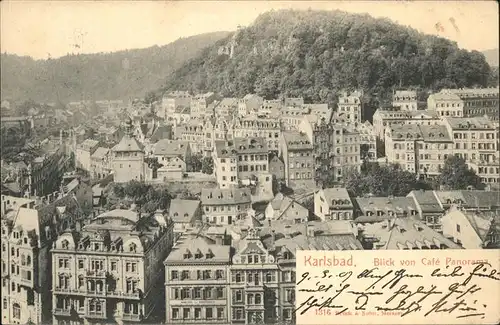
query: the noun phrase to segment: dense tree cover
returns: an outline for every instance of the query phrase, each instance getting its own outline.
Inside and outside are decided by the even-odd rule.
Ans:
[[[183,89],[195,92],[216,91],[225,96],[241,96],[254,92],[267,98],[273,98],[279,95],[302,96],[307,100],[334,103],[340,90],[363,89],[368,95],[366,101],[369,107],[378,105],[378,101],[388,99],[394,86],[433,89],[444,87],[486,86],[491,70],[480,52],[459,49],[456,44],[446,39],[422,34],[412,29],[398,25],[386,19],[376,19],[366,15],[351,14],[339,11],[307,11],[279,10],[260,15],[252,25],[236,34],[236,44],[234,58],[216,53],[222,42],[218,42],[178,70],[167,80],[165,89]]]
[[[213,174],[214,164],[213,158],[211,157],[204,157],[202,161],[202,165],[201,169],[202,173],[209,174]]]
[[[147,91],[160,87],[165,77],[181,66],[188,60],[196,56],[206,47],[227,36],[228,32],[214,32],[180,39],[167,45],[108,53],[68,55],[56,59],[40,60],[33,60],[32,58],[6,54],[1,54],[1,68],[2,72],[1,85],[2,99],[8,99],[18,102],[29,98],[41,102],[48,102],[81,100],[83,96],[94,100],[109,99],[127,99],[131,97],[143,97]]]
[[[482,186],[480,177],[475,173],[475,171],[468,167],[464,159],[456,156],[450,156],[446,161],[437,180],[439,184],[451,190],[461,190],[466,189],[470,186],[473,186],[475,188],[481,188]]]
[[[377,163],[369,162],[364,162],[360,172],[353,170],[347,174],[344,181],[344,185],[353,195],[358,196],[369,194],[376,196],[406,196],[410,191],[418,189],[430,189],[430,185],[417,181],[415,174],[403,170],[397,165],[387,165],[381,166]]]
[[[202,169],[202,164],[203,158],[201,154],[196,154],[188,157],[187,156],[186,162],[188,170],[188,171],[193,172],[200,172]]]
[[[120,200],[129,200],[136,204],[139,209],[144,212],[149,213],[156,211],[158,209],[166,209],[169,205],[172,197],[165,187],[156,187],[152,185],[133,180],[125,184],[113,184],[111,195],[116,199],[108,199],[109,205],[117,205]]]

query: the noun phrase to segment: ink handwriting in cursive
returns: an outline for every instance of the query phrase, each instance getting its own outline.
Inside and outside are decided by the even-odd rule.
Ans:
[[[342,305],[336,305],[332,302],[351,285],[347,284],[340,289],[336,290],[337,293],[333,296],[325,298],[321,297],[319,300],[315,295],[311,295],[307,300],[300,304],[298,308],[296,308],[295,313],[301,310],[300,315],[302,315],[312,308],[317,307],[321,310],[321,309],[326,308],[339,309],[345,307]]]

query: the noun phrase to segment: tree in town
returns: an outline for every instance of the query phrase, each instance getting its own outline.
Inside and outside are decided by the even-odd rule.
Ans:
[[[194,154],[196,155],[191,155],[186,158],[186,164],[188,167],[188,171],[194,172],[198,172],[202,170],[202,164],[203,158],[201,154]]]
[[[464,159],[460,157],[455,156],[451,156],[446,160],[440,175],[439,174],[438,181],[439,185],[442,185],[451,190],[457,190],[466,189],[470,186],[477,188],[481,188],[481,180],[479,176],[475,172],[475,171],[468,167]]]
[[[204,157],[202,161],[202,166],[201,171],[206,174],[213,174],[214,163],[212,157]]]

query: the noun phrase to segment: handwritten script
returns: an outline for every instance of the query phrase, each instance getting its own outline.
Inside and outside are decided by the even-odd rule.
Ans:
[[[296,286],[295,313],[297,324],[489,324],[498,324],[500,320],[500,250],[416,250],[382,251],[298,251],[297,256],[297,282]]]

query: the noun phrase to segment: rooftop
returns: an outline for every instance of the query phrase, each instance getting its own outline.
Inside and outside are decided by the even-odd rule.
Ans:
[[[282,133],[286,143],[288,150],[293,149],[313,149],[313,145],[309,140],[306,134],[296,131],[284,131]]]
[[[226,205],[245,204],[249,204],[251,201],[251,196],[250,189],[246,188],[237,188],[221,189],[219,188],[211,189],[203,188],[201,194],[201,199],[202,205]]]
[[[192,221],[195,215],[196,211],[200,206],[201,202],[198,200],[190,200],[176,199],[172,199],[170,205],[169,211],[169,215],[174,222],[180,222],[184,223]]]
[[[154,146],[154,154],[162,156],[177,156],[185,158],[188,152],[189,146],[189,141],[176,140],[162,139],[157,142]]]

